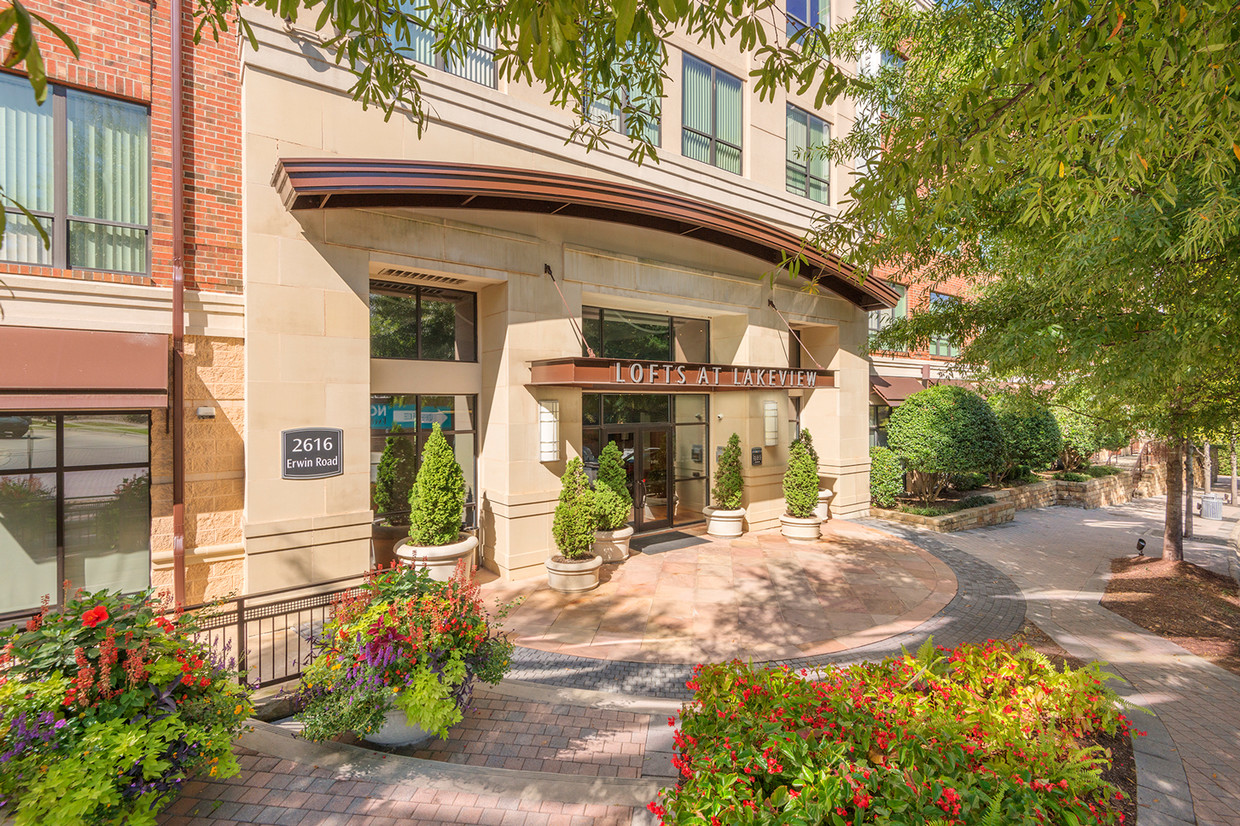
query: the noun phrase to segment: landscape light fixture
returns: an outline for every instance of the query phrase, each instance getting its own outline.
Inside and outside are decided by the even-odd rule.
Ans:
[[[1144,538],[1138,538],[1137,543],[1137,550],[1139,556],[1144,556],[1144,548],[1146,547],[1146,543]]]

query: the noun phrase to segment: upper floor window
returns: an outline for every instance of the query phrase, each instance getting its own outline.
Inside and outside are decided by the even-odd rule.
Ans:
[[[709,320],[663,316],[623,310],[583,307],[582,327],[586,341],[598,357],[604,358],[703,363],[709,363]]]
[[[434,51],[436,36],[432,31],[411,24],[404,32],[390,32],[397,44],[397,51],[411,59],[492,88],[497,86],[497,78],[494,55],[496,47],[496,37],[494,32],[483,33],[477,45],[467,49],[463,59],[453,56],[445,56]],[[411,15],[419,16],[428,14],[431,10],[429,6],[418,0],[406,0],[402,4],[402,10]]]
[[[649,114],[649,118],[642,129],[635,119],[630,118],[621,107],[614,106],[611,101],[598,98],[588,100],[585,107],[586,116],[590,121],[604,125],[614,131],[632,138],[643,138],[654,146],[661,146],[661,121],[659,100],[652,96],[635,93],[627,86],[620,90],[620,94],[625,101]]]
[[[955,358],[959,356],[959,347],[947,337],[935,337],[930,340],[929,347],[930,355],[949,358]],[[945,303],[957,300],[954,296],[933,292],[929,295],[931,304]]]
[[[819,27],[830,28],[830,0],[787,0],[787,34],[790,39],[801,39],[797,36],[802,34],[805,29]]]
[[[682,152],[685,156],[740,174],[742,169],[742,83],[739,79],[689,55],[683,54],[684,70]]]
[[[829,203],[830,193],[829,176],[830,172],[828,160],[819,152],[810,152],[825,145],[830,138],[830,126],[822,120],[796,107],[788,105],[786,129],[786,187],[789,192],[800,194],[824,204]]]
[[[885,308],[868,312],[869,330],[872,334],[881,331],[894,320],[906,318],[907,314],[907,288],[898,284],[888,283],[887,285],[900,295],[899,301],[894,308]]]
[[[47,102],[37,106],[27,80],[20,76],[0,75],[0,189],[36,216],[52,242],[46,248],[36,227],[11,201],[4,204],[6,224],[0,255],[2,260],[39,265],[130,273],[148,272],[150,173],[149,111],[146,107],[54,86]]]
[[[390,282],[372,282],[370,296],[370,327],[371,357],[473,362],[477,360],[476,327],[476,296],[472,293],[433,287]]]

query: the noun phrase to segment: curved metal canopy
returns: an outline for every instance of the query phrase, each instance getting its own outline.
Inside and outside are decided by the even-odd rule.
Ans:
[[[612,222],[673,233],[745,253],[777,266],[800,258],[799,276],[819,283],[866,310],[896,306],[899,296],[878,278],[861,278],[835,255],[805,246],[803,238],[756,218],[709,203],[626,184],[536,170],[424,161],[326,158],[285,158],[278,161],[272,182],[289,210],[373,207],[455,208],[525,212]]]

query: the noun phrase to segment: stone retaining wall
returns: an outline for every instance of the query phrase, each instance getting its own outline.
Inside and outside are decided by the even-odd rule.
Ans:
[[[1011,501],[1006,499],[990,505],[967,509],[939,516],[925,516],[896,511],[872,508],[870,514],[874,517],[916,526],[939,532],[954,532],[995,525],[1013,521],[1017,509]]]
[[[1057,481],[1049,480],[997,491],[992,494],[997,500],[1011,502],[1016,510],[1046,507],[1057,504]]]

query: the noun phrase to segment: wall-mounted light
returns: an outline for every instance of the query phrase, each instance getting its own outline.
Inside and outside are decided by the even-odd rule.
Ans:
[[[772,446],[778,445],[779,441],[779,413],[777,401],[764,401],[764,420],[765,446]]]
[[[539,400],[539,420],[540,462],[551,462],[560,460],[559,429],[559,400]]]
[[[214,419],[216,415],[215,407],[207,406],[201,406],[197,408],[196,413],[198,419]]]

